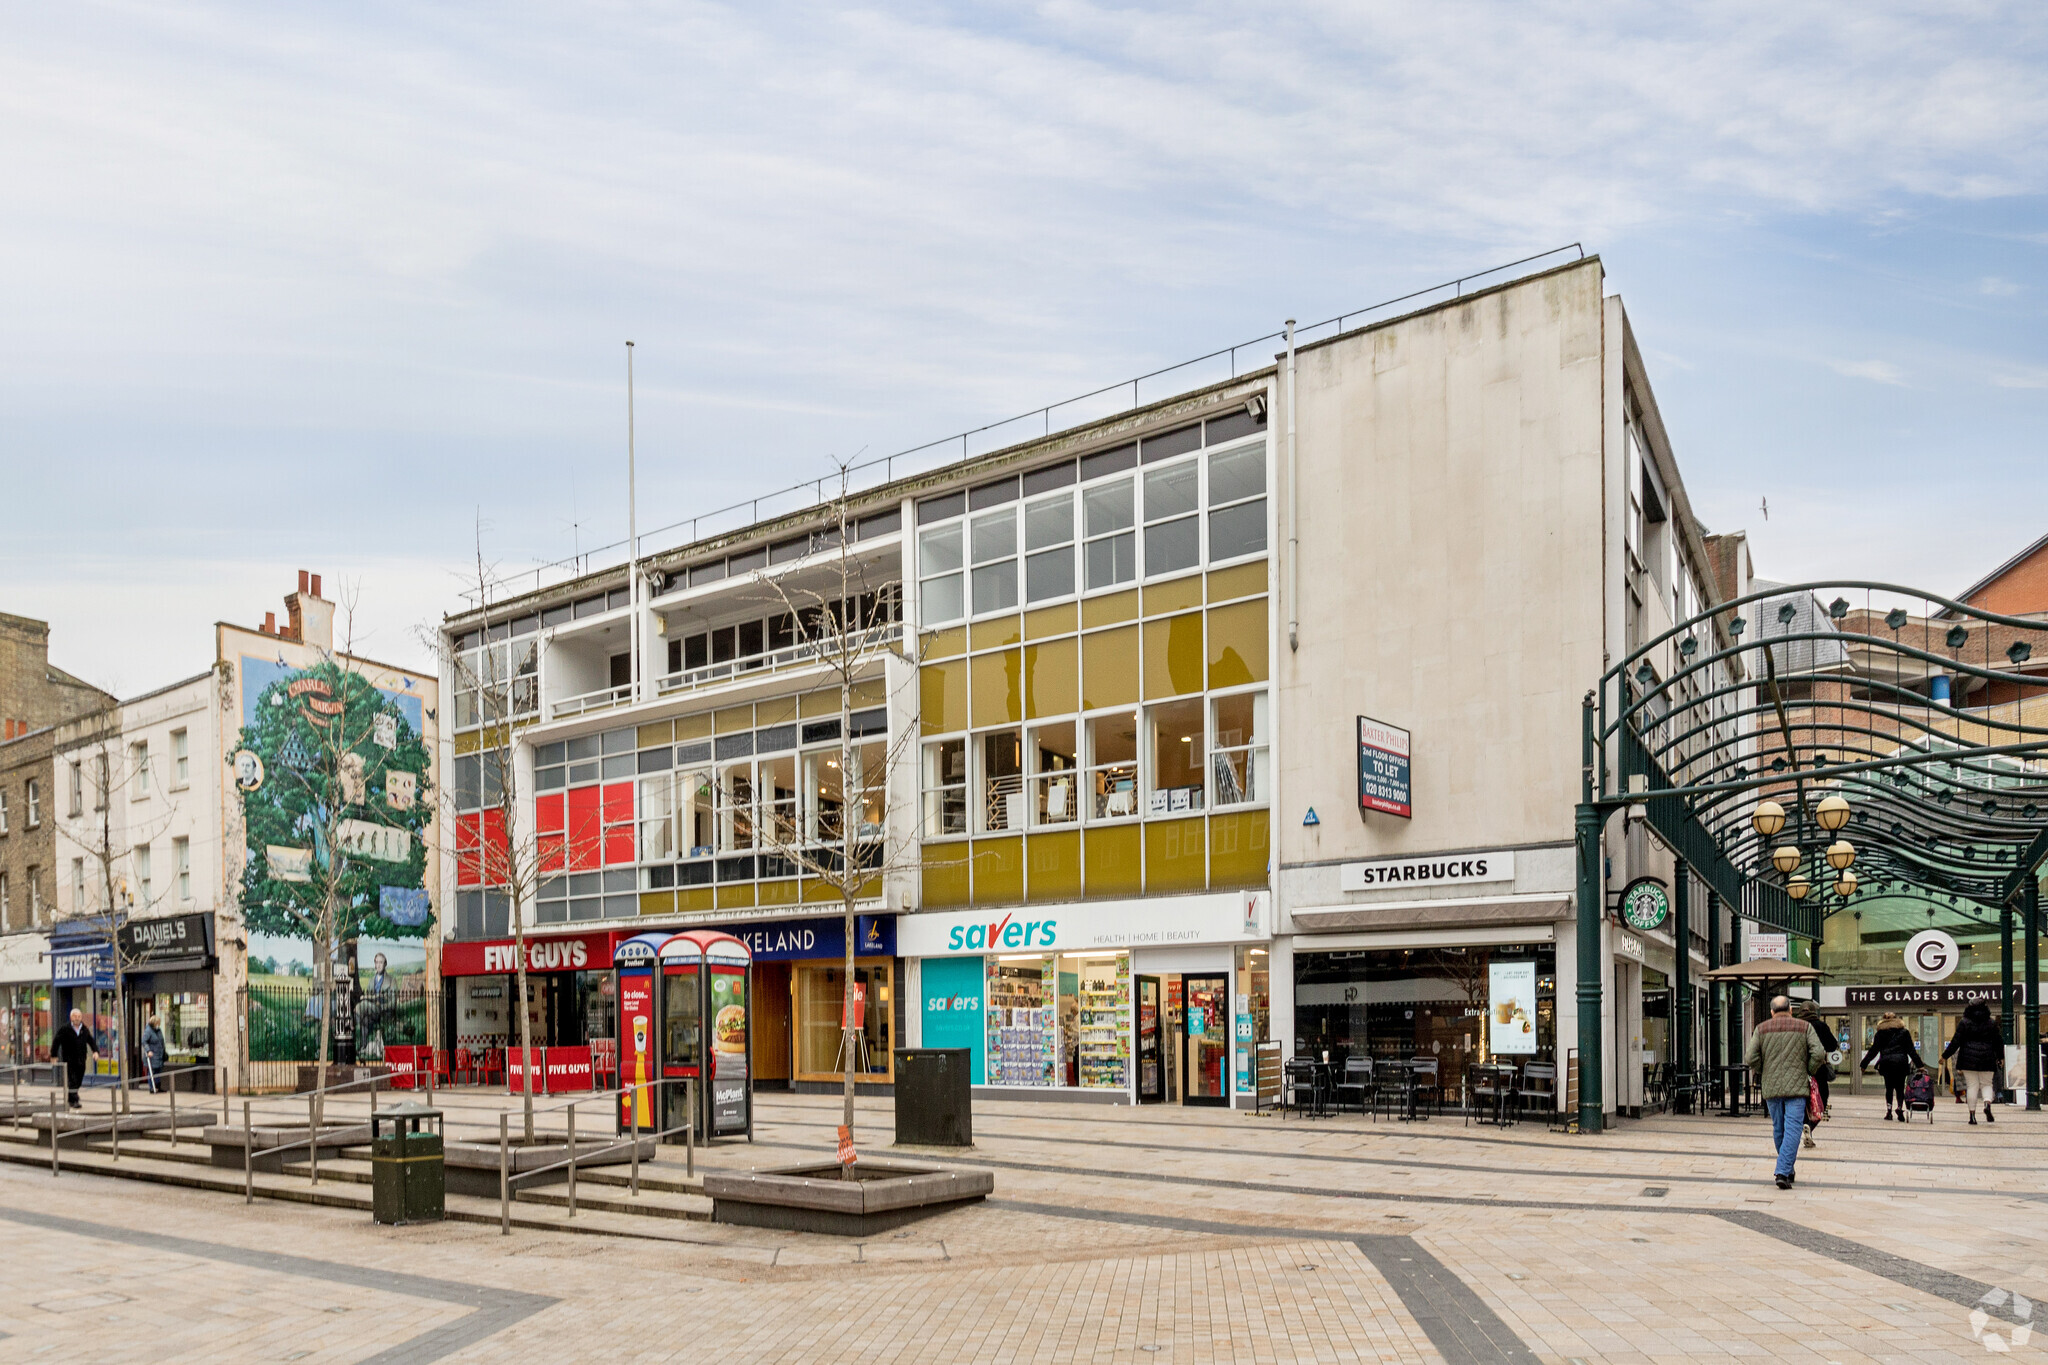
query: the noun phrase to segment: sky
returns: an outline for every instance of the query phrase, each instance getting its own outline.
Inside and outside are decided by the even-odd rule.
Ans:
[[[0,100],[0,610],[49,619],[54,663],[125,695],[207,668],[215,619],[255,624],[310,569],[348,600],[358,652],[410,664],[481,558],[507,576],[620,539],[627,525],[624,341],[634,346],[639,520],[648,530],[1252,338],[1571,242],[1597,252],[1628,309],[1696,511],[1712,531],[1746,529],[1765,578],[1872,578],[1954,593],[2041,535],[2048,488],[2048,12],[2026,3],[1357,5],[1045,4],[147,5],[7,6]]]

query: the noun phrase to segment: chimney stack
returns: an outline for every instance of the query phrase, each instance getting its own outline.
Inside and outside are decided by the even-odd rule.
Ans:
[[[332,651],[334,607],[320,596],[321,578],[302,569],[299,573],[299,591],[285,598],[289,621],[289,637],[322,650]]]
[[[275,611],[266,612],[262,633],[273,635],[277,633]]]
[[[310,580],[311,584],[310,593],[312,598],[322,598],[322,590],[321,575],[312,573]]]
[[[303,569],[298,572],[298,589],[299,593],[304,594],[309,592],[309,573]]]

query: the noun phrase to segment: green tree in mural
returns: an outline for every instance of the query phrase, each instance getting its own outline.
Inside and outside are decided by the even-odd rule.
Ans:
[[[417,911],[427,853],[424,835],[434,816],[428,750],[400,707],[366,678],[330,658],[264,687],[242,732],[235,776],[242,793],[247,848],[243,893],[245,922],[254,931],[309,938],[313,946],[315,994],[320,1003],[319,1076],[326,1077],[333,1035],[336,949],[360,937],[422,937],[430,931],[431,917]],[[398,922],[386,917],[388,887],[409,907]]]

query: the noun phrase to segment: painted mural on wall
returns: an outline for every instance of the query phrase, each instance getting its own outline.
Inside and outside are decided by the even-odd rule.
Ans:
[[[237,659],[243,723],[233,755],[233,775],[242,809],[247,849],[242,888],[246,924],[253,933],[305,939],[303,917],[316,911],[327,872],[340,857],[343,937],[391,939],[424,938],[434,922],[426,880],[435,801],[429,772],[430,752],[423,735],[423,699],[410,689],[379,688],[363,675],[324,659],[305,667],[246,654]],[[338,849],[326,845],[330,823]]]

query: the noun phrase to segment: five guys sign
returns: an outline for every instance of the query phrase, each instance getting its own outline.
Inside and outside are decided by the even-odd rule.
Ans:
[[[1412,816],[1410,785],[1410,733],[1359,715],[1358,720],[1358,788],[1361,813],[1378,812],[1408,818]]]

